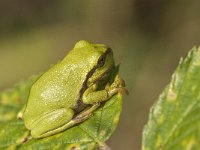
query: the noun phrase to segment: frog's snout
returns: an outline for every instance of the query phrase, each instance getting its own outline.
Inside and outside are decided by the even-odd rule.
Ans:
[[[81,48],[92,44],[88,41],[84,40],[82,40],[78,41],[75,45],[74,48]]]

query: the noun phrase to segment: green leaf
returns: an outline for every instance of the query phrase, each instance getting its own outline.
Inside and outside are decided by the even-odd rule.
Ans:
[[[173,75],[171,81],[159,97],[158,101],[154,105],[151,109],[148,123],[147,124],[144,129],[143,134],[142,149],[145,150],[198,150],[200,147],[200,48],[193,48],[185,59],[181,59],[179,65]]]
[[[33,77],[26,81],[23,81],[19,84],[15,86],[11,89],[5,91],[0,94],[0,149],[53,149],[80,149],[86,150],[100,148],[108,148],[105,143],[110,137],[116,128],[118,123],[121,111],[122,101],[122,96],[120,93],[114,96],[109,100],[102,105],[99,109],[94,112],[92,117],[77,126],[75,126],[60,133],[46,138],[40,139],[31,139],[24,143],[23,142],[29,134],[29,131],[25,127],[22,121],[16,119],[17,112],[20,110],[25,103],[27,99],[29,92],[31,86],[38,77]]]
[[[11,88],[4,91],[0,93],[0,126],[3,122],[7,122],[8,121],[16,118],[16,115],[23,105],[25,104],[28,97],[29,92],[30,88],[34,82],[35,82],[38,77],[39,76],[32,76],[27,80],[22,81]]]

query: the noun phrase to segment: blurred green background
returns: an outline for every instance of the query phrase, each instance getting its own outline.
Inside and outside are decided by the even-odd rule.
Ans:
[[[123,111],[119,125],[116,131],[108,142],[108,143],[113,150],[139,150],[141,146],[142,129],[148,118],[149,109],[157,98],[165,86],[170,80],[171,76],[177,65],[180,57],[185,56],[190,48],[200,44],[200,0],[149,0],[103,0],[99,1],[89,0],[62,0],[58,1],[48,0],[0,0],[0,7],[0,90],[10,87],[15,83],[32,75],[47,70],[49,66],[56,63],[63,58],[78,40],[85,39],[95,43],[104,43],[110,45],[114,51],[116,62],[121,64],[121,68],[120,73],[122,78],[126,80],[130,95],[124,96],[123,107]]]

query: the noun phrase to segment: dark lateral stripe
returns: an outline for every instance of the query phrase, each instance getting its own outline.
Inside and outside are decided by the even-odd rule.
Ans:
[[[94,73],[95,71],[98,67],[98,63],[101,58],[106,56],[108,53],[112,52],[111,48],[107,48],[105,52],[103,53],[101,57],[100,56],[97,62],[97,65],[94,66],[86,76],[86,77],[85,81],[84,81],[81,89],[79,93],[79,97],[77,103],[78,107],[77,105],[77,109],[81,104],[82,106],[83,101],[82,103],[82,96],[85,90],[86,88],[87,90],[87,83],[89,79]]]

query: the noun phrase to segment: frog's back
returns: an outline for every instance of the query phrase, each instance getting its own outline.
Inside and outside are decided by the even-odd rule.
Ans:
[[[51,68],[38,79],[34,84],[31,89],[28,100],[24,115],[24,118],[32,118],[32,121],[34,121],[34,118],[42,114],[48,113],[50,111],[56,110],[64,107],[69,108],[73,108],[77,105],[77,101],[79,98],[81,89],[82,89],[84,81],[86,80],[87,76],[90,71],[95,66],[95,62],[98,57],[98,53],[94,54],[94,49],[90,49],[81,51],[75,49],[70,51],[70,53],[59,63],[55,65]]]

